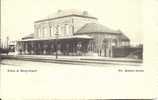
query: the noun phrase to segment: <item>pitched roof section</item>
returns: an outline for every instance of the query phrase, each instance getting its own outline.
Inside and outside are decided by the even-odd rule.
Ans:
[[[56,19],[61,18],[72,16],[75,16],[87,18],[97,19],[97,18],[92,16],[86,11],[82,11],[74,9],[69,9],[65,10],[58,10],[57,12],[47,16],[47,17],[41,20],[35,21],[35,23],[45,21]]]
[[[46,17],[50,18],[54,18],[64,16],[71,15],[75,14],[73,15],[78,15],[85,16],[92,17],[87,11],[83,11],[74,9],[67,9],[65,10],[59,10],[55,13],[48,16]]]
[[[119,36],[120,40],[129,41],[131,40],[125,35],[126,34],[120,33],[120,38]]]
[[[119,30],[113,30],[105,26],[98,23],[88,23],[85,25],[76,32],[76,35],[88,33],[92,34],[90,33],[102,33],[111,34],[115,34],[119,35],[119,39],[122,40],[126,41],[130,41],[130,39],[124,34]]]
[[[76,34],[89,33],[112,33],[117,34],[121,32],[114,30],[113,30],[109,28],[98,23],[88,23],[85,25],[80,29],[76,32]]]

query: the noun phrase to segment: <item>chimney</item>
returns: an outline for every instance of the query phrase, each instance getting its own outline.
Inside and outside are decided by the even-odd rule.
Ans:
[[[56,12],[61,13],[63,11],[60,9]]]
[[[88,16],[88,11],[83,11],[83,15]]]

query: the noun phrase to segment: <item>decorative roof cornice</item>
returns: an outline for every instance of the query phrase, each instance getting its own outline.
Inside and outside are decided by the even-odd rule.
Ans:
[[[58,19],[68,17],[74,17],[72,16],[78,17],[87,18],[96,19],[97,21],[97,18],[96,17],[86,16],[80,15],[73,14],[69,15],[57,17],[45,19],[35,21],[35,23],[37,23],[47,21]]]

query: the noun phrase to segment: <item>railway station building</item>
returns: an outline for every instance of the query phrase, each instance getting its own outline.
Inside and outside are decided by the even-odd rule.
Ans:
[[[53,55],[57,52],[60,55],[67,55],[76,56],[81,55],[79,56],[93,55],[111,57],[113,56],[112,49],[114,47],[129,46],[130,44],[130,40],[124,33],[119,30],[114,30],[107,27],[103,25],[98,22],[98,18],[95,17],[90,15],[87,11],[82,11],[71,9],[67,10],[59,10],[55,13],[44,19],[38,20],[34,22],[34,32],[28,36],[24,37],[19,41],[17,41],[16,50],[20,55]]]

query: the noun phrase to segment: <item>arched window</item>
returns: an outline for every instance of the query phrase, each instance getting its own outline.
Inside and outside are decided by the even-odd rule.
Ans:
[[[112,46],[117,46],[117,41],[118,40],[114,39],[112,41]]]

